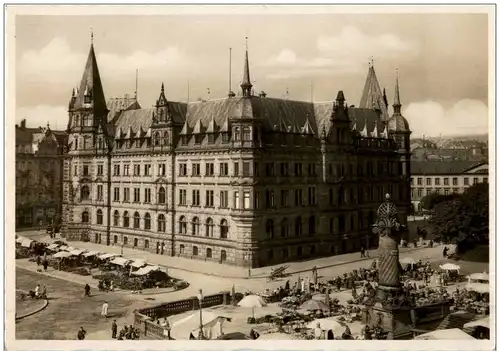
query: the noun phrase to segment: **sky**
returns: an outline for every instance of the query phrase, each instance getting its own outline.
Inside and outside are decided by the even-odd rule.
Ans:
[[[232,48],[231,72],[232,88],[237,93],[243,72],[245,36],[248,40],[251,78],[257,92],[264,91],[270,96],[286,98],[300,100],[333,101],[339,90],[343,90],[349,105],[358,105],[368,71],[368,65],[372,57],[381,88],[386,88],[390,105],[393,99],[396,74],[398,70],[403,115],[408,119],[414,137],[484,133],[488,132],[488,17],[484,14],[387,13],[383,14],[332,13],[318,14],[263,14],[249,15],[157,15],[85,16],[17,15],[15,26],[16,61],[15,65],[16,97],[16,124],[26,117],[28,126],[44,126],[49,122],[52,128],[65,129],[67,125],[67,108],[72,89],[79,84],[89,51],[91,27],[94,34],[94,45],[106,99],[135,93],[136,69],[138,73],[138,98],[143,109],[152,107],[159,94],[161,83],[165,84],[167,99],[175,101],[192,101],[202,98],[218,98],[226,97],[229,87],[229,48]]]

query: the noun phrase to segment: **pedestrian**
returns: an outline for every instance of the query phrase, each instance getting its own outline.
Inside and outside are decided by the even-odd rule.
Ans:
[[[324,339],[324,336],[323,331],[319,322],[316,324],[316,328],[314,330],[314,335],[316,340]]]
[[[111,328],[112,333],[112,337],[114,340],[117,336],[117,327],[116,320],[113,320],[113,322]]]
[[[40,286],[41,285],[37,284],[35,290],[35,296],[38,297],[39,297],[40,290]]]
[[[334,340],[335,338],[334,339],[334,334],[332,330],[330,330],[332,329],[328,330],[327,335],[327,340]]]
[[[365,251],[363,245],[360,250],[361,256],[359,257],[363,258],[367,256],[365,256]]]
[[[85,294],[84,296],[89,297],[90,297],[90,287],[87,283],[84,288]]]
[[[103,315],[106,319],[108,316],[108,307],[109,307],[107,302],[105,300],[102,306],[101,315],[102,317]]]
[[[42,291],[41,297],[43,298],[47,298],[47,290],[45,285],[44,284]]]
[[[41,264],[41,259],[40,255],[37,255],[36,262],[37,266],[40,266]]]
[[[47,271],[48,265],[48,261],[45,259],[43,262],[43,267],[45,272]]]
[[[313,284],[316,285],[318,283],[317,278],[318,280],[317,268],[315,265],[312,269],[312,274]]]
[[[84,340],[87,332],[85,331],[83,327],[80,327],[80,329],[77,334],[78,341],[79,340]]]

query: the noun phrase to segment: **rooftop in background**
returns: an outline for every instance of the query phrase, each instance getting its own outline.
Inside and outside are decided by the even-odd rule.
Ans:
[[[411,161],[411,175],[448,175],[468,173],[475,173],[476,168],[481,168],[477,170],[477,174],[478,173],[487,174],[487,167],[486,169],[486,173],[484,171],[484,167],[480,167],[488,164],[487,162],[477,161],[452,161],[448,162],[442,161]]]

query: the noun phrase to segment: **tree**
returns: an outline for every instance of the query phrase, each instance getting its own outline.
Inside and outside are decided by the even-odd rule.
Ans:
[[[442,202],[448,201],[458,197],[457,196],[456,194],[447,195],[443,195],[436,192],[432,192],[421,199],[421,203],[423,208],[427,210],[433,210],[435,206]]]
[[[479,183],[467,189],[465,193],[454,197],[446,201],[440,202],[433,207],[433,215],[430,220],[430,224],[435,238],[439,240],[450,242],[455,242],[459,251],[464,251],[468,249],[473,248],[475,244],[482,243],[488,243],[489,239],[489,218],[488,183]]]

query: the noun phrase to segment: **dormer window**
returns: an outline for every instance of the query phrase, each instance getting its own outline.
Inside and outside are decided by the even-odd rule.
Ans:
[[[154,146],[160,146],[160,134],[158,131],[156,134],[155,132],[154,141]]]
[[[209,144],[213,144],[215,140],[215,136],[214,133],[209,133],[208,136],[208,142]]]
[[[136,148],[140,148],[141,146],[141,140],[140,139],[136,139],[135,146]]]
[[[228,143],[229,141],[229,133],[225,132],[220,133],[222,134],[222,142],[224,143]]]
[[[167,146],[167,144],[168,146],[170,142],[169,141],[169,136],[168,132],[164,132],[163,135],[163,145]]]
[[[195,137],[195,144],[201,144],[203,140],[204,136],[204,134],[196,134]]]
[[[133,139],[131,139],[127,141],[127,147],[130,148],[133,146]]]
[[[189,140],[187,135],[183,135],[181,138],[181,143],[182,145],[186,145],[188,144],[188,140]]]
[[[85,95],[84,98],[84,103],[86,104],[90,104],[91,100],[91,99],[90,95]]]
[[[235,127],[234,131],[233,140],[236,141],[240,141],[241,136],[240,135],[240,129],[239,127]]]
[[[243,141],[251,141],[251,131],[249,127],[244,127],[243,130]]]

